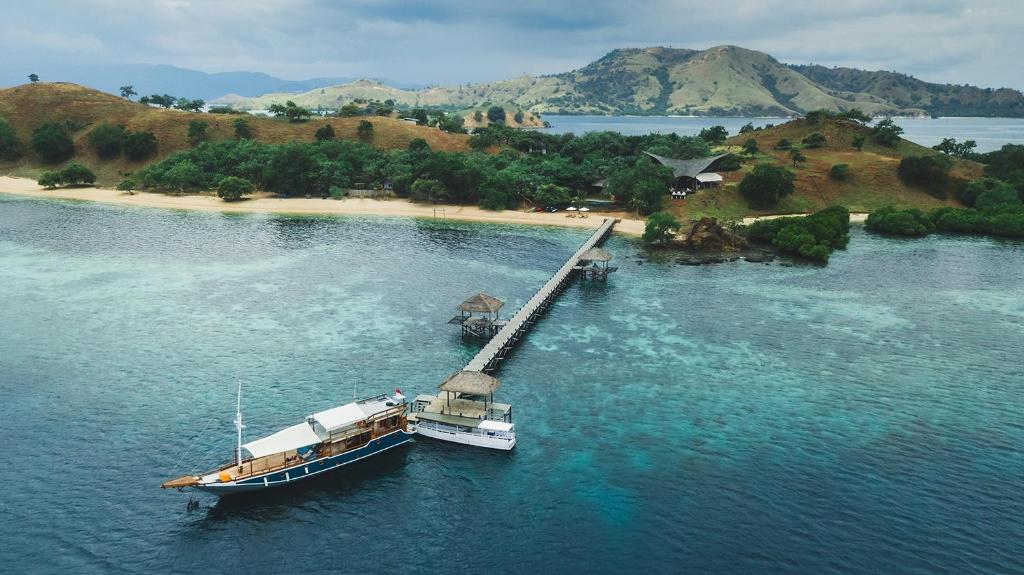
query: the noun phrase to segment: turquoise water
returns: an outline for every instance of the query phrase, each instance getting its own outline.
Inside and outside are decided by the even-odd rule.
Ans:
[[[510,454],[420,440],[400,450],[304,485],[241,500],[204,498],[198,511],[186,512],[184,495],[159,490],[159,482],[230,458],[235,382],[242,381],[247,432],[253,438],[352,397],[400,387],[408,394],[428,392],[475,353],[446,322],[462,298],[481,290],[509,301],[509,311],[524,302],[586,235],[585,231],[396,219],[287,217],[186,213],[0,197],[0,397],[4,403],[0,560],[6,572],[363,573],[412,568],[420,572],[1024,573],[1024,364],[1024,244],[944,235],[904,242],[854,231],[849,250],[836,253],[827,268],[737,263],[698,267],[642,262],[637,244],[617,235],[607,243],[621,269],[607,284],[572,285],[502,369],[500,397],[514,403],[519,445]]]
[[[756,127],[786,122],[787,118],[684,117],[586,116],[568,116],[550,115],[543,118],[551,124],[550,132],[580,134],[593,131],[615,131],[630,135],[640,135],[650,133],[676,133],[680,135],[697,135],[701,129],[716,125],[722,125],[733,135],[737,134],[742,126],[749,122]],[[999,149],[1005,144],[1024,144],[1024,118],[969,118],[947,117],[934,119],[928,118],[895,118],[896,123],[904,129],[903,137],[920,144],[930,147],[940,143],[943,138],[952,137],[960,141],[972,139],[977,142],[976,152],[986,152]]]

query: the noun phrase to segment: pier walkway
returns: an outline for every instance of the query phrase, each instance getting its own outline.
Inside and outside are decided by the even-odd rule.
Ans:
[[[463,371],[475,371],[487,373],[496,369],[497,365],[519,342],[570,280],[581,258],[587,251],[601,244],[610,233],[617,220],[608,217],[600,226],[544,285],[504,326],[463,369]]]

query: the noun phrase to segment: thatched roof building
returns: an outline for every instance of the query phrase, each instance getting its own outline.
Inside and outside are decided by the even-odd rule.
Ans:
[[[580,261],[597,262],[608,262],[613,259],[613,255],[609,252],[600,248],[595,247],[588,250],[580,257]]]
[[[488,396],[494,393],[500,384],[500,380],[478,371],[457,371],[444,380],[439,387],[441,391],[457,393],[463,393],[468,395],[481,396]]]
[[[465,300],[465,301],[457,307],[460,311],[467,312],[492,313],[497,313],[503,307],[504,302],[481,292]]]

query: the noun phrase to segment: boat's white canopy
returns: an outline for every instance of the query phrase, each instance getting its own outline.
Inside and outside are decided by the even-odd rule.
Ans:
[[[484,420],[479,423],[478,428],[481,429],[495,431],[511,431],[515,425],[506,422],[490,420]]]
[[[314,414],[313,418],[329,432],[348,426],[365,419],[367,415],[359,404],[354,402]]]
[[[272,454],[285,452],[316,444],[322,441],[307,422],[299,424],[286,428],[269,436],[244,444],[243,447],[254,457],[261,457]]]

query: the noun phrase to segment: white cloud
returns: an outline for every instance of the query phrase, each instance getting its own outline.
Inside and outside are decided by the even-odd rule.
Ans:
[[[549,0],[505,1],[438,0],[426,3],[360,0],[341,3],[324,0],[265,0],[242,3],[225,1],[143,0],[127,3],[110,0],[80,0],[29,4],[6,16],[5,44],[16,57],[80,58],[84,64],[110,61],[172,64],[209,71],[244,70],[262,71],[288,78],[332,75],[385,77],[424,83],[460,83],[492,80],[523,74],[552,73],[582,66],[612,49],[627,46],[667,45],[700,48],[727,43],[765,51],[784,61],[898,70],[934,81],[1024,88],[1024,70],[1015,60],[1023,45],[1024,13],[1010,0],[852,0],[806,3],[778,0],[678,0],[555,2]]]

